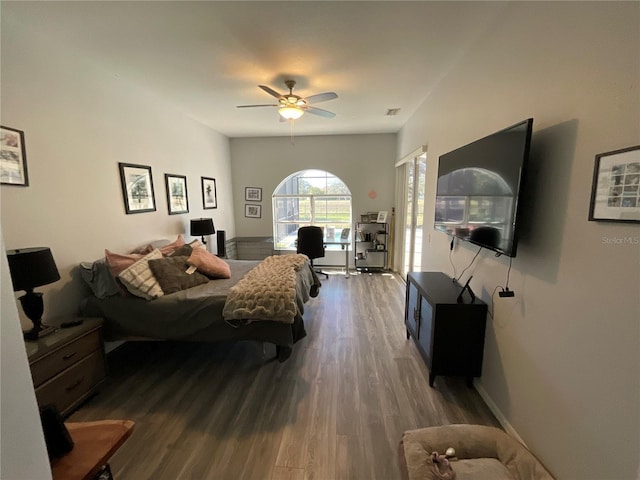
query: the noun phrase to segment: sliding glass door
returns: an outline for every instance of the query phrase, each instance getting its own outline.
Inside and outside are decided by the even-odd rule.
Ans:
[[[408,272],[421,270],[422,249],[423,241],[424,209],[426,166],[426,153],[423,152],[406,160],[399,166],[399,178],[403,180],[402,188],[399,189],[401,197],[403,211],[399,217],[402,227],[399,232],[401,239],[402,252],[400,266],[400,272],[404,277]]]

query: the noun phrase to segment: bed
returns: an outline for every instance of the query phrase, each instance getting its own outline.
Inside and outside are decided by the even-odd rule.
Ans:
[[[262,261],[227,260],[231,274],[229,279],[213,279],[203,284],[148,300],[130,295],[113,295],[102,298],[92,295],[82,300],[80,309],[83,316],[102,317],[105,321],[105,339],[110,340],[131,340],[152,339],[208,342],[249,340],[275,344],[277,360],[283,362],[290,356],[295,343],[306,336],[303,319],[304,305],[310,297],[318,295],[320,283],[305,256],[304,263],[295,272],[295,307],[289,318],[284,318],[274,321],[267,315],[259,315],[264,309],[261,303],[268,303],[272,300],[268,295],[268,291],[245,295],[252,303],[252,310],[243,319],[244,313],[238,299],[230,312],[225,306],[233,293],[253,275],[257,271],[272,258],[280,260],[274,256]],[[268,276],[263,273],[264,284],[277,283]]]

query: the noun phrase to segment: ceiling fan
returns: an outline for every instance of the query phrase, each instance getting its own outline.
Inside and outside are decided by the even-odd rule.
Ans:
[[[278,111],[281,117],[281,121],[298,119],[306,112],[328,118],[335,118],[335,113],[313,106],[312,104],[330,100],[337,98],[339,96],[334,92],[328,92],[312,95],[304,98],[294,94],[292,91],[296,84],[295,80],[288,80],[284,83],[289,89],[289,93],[282,94],[265,85],[259,85],[260,88],[277,99],[277,103],[273,104],[241,105],[236,108],[271,107],[278,107]]]

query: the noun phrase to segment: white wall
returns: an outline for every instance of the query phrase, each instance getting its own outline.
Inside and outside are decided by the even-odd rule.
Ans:
[[[73,270],[79,262],[96,260],[104,255],[104,248],[121,253],[146,242],[162,238],[174,239],[179,233],[188,233],[190,218],[213,217],[216,228],[235,234],[229,144],[226,137],[185,116],[149,93],[139,89],[117,74],[102,69],[75,54],[73,46],[59,44],[19,25],[8,15],[2,15],[2,103],[1,108],[2,124],[24,131],[30,184],[27,188],[2,185],[1,190],[1,217],[7,248],[46,246],[51,248],[63,279],[39,290],[45,292],[45,318],[75,312],[82,286],[76,277],[72,282]],[[120,183],[118,161],[152,166],[156,205],[156,212],[126,215]],[[168,216],[164,173],[186,175],[190,213]],[[200,176],[217,178],[218,209],[203,210]],[[23,319],[24,326],[31,323]]]
[[[438,155],[529,117],[535,117],[529,187],[524,210],[525,229],[511,272],[510,288],[517,292],[514,299],[490,298],[496,286],[505,284],[509,261],[484,251],[468,274],[473,274],[472,288],[493,308],[494,316],[488,321],[484,370],[478,386],[504,422],[513,428],[559,479],[633,479],[638,475],[640,444],[640,225],[587,222],[595,154],[640,144],[640,112],[638,83],[640,71],[640,4],[636,2],[516,2],[509,5],[497,21],[439,85],[400,132],[398,159],[422,144],[429,144],[427,185],[431,192],[426,200],[425,219],[433,219]],[[423,269],[453,273],[448,258],[448,237],[429,228],[424,237]],[[478,249],[461,243],[453,253],[458,275]],[[604,241],[615,238],[629,238],[631,243],[613,245]]]
[[[0,224],[0,316],[0,404],[2,408],[0,415],[0,478],[16,480],[39,479],[44,480],[52,478],[38,410],[16,306],[11,285],[11,280],[2,237],[2,228]]]
[[[302,136],[295,138],[295,144],[291,146],[290,137],[250,138],[236,138],[231,140],[232,171],[234,202],[237,206],[235,222],[237,236],[273,236],[273,223],[271,197],[278,185],[291,174],[305,169],[321,169],[336,175],[347,185],[352,195],[352,213],[354,222],[358,220],[361,213],[383,210],[391,213],[395,174],[393,165],[396,153],[396,134],[365,135]],[[247,186],[263,188],[262,219],[244,218],[244,194]],[[338,264],[344,264],[344,254],[328,260]],[[376,191],[375,199],[369,196],[370,191]]]

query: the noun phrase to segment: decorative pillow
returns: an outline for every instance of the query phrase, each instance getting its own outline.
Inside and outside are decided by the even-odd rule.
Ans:
[[[94,295],[98,298],[103,299],[120,293],[120,289],[107,264],[104,258],[100,260],[92,262],[82,262],[80,265],[80,272],[81,276],[91,289]]]
[[[178,248],[167,255],[167,257],[182,256],[186,256],[186,257],[190,256],[192,251],[192,247],[188,244],[187,244]]]
[[[145,255],[139,254],[120,254],[112,252],[107,249],[105,251],[105,256],[106,262],[111,272],[114,277],[118,276],[121,272],[133,264]]]
[[[160,250],[156,249],[154,251],[138,260],[132,265],[128,267],[117,276],[130,293],[148,300],[162,296],[164,293],[149,267],[149,261],[155,259],[163,258]]]
[[[195,270],[191,274],[186,271],[190,268],[187,262],[187,256],[171,256],[166,258],[150,260],[149,266],[163,291],[166,295],[193,287],[210,281],[206,276]]]
[[[151,244],[146,244],[135,248],[128,253],[131,254],[138,254],[145,255],[152,252],[155,247],[154,246],[153,248]]]
[[[185,243],[184,238],[182,234],[180,234],[175,241],[159,248],[160,252],[165,256],[169,255],[171,253],[178,248],[184,245],[185,245]]]
[[[206,247],[202,242],[202,241],[198,239],[195,239],[188,244],[189,245],[193,248],[206,248]]]
[[[203,248],[194,248],[191,254],[187,259],[187,263],[196,267],[199,271],[212,278],[230,278],[231,274],[229,265],[223,260]]]

